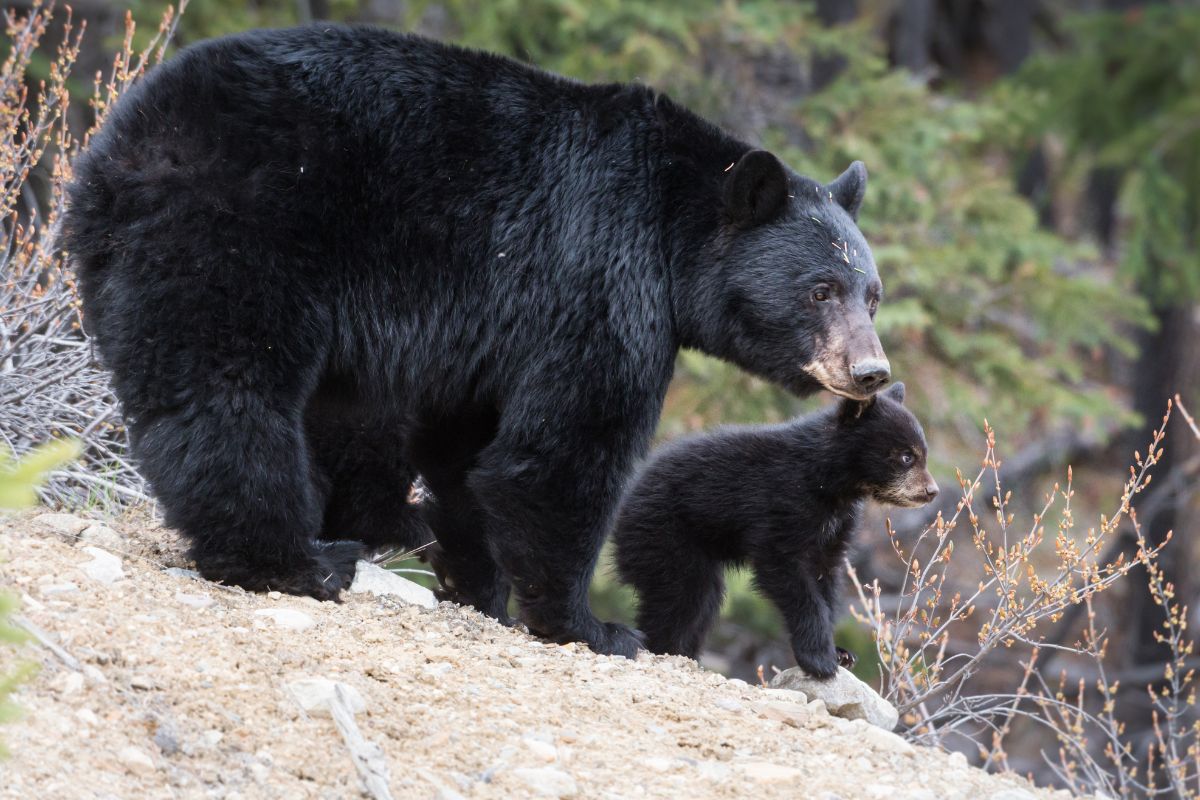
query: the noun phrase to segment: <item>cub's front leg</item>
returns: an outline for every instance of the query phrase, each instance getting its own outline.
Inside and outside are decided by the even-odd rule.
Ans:
[[[753,564],[756,583],[765,596],[774,603],[782,615],[791,638],[792,651],[798,666],[807,673],[818,678],[830,678],[836,674],[841,660],[834,643],[832,611],[817,581],[815,571],[810,563],[786,557],[765,557]]]

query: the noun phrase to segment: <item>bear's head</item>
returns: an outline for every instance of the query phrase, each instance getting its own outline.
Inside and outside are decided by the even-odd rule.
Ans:
[[[855,222],[866,189],[867,173],[861,162],[856,162],[834,181],[825,185],[794,173],[767,151],[750,150],[724,173],[721,220],[697,270],[703,285],[697,288],[703,310],[698,326],[699,347],[802,396],[823,388],[847,398],[866,399],[890,380],[890,367],[874,327],[873,317],[882,298],[882,287],[871,252]]]
[[[938,493],[939,487],[927,468],[927,444],[922,428],[913,414],[904,406],[905,388],[903,383],[895,383],[867,401],[843,399],[837,413],[837,448],[852,461],[851,467],[857,477],[860,489],[885,506],[916,507],[929,503]]]

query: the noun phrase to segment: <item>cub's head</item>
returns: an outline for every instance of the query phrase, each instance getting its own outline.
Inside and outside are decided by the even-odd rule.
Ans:
[[[866,190],[867,174],[862,162],[856,162],[834,181],[824,185],[788,170],[773,154],[758,149],[747,153],[724,173],[721,224],[708,255],[712,262],[704,272],[713,278],[705,302],[709,310],[704,326],[713,353],[803,396],[823,388],[845,398],[868,399],[890,380],[890,367],[872,323],[884,291],[870,250],[855,221]]]
[[[839,449],[850,455],[856,473],[860,476],[862,488],[875,500],[886,505],[909,507],[921,506],[934,499],[940,489],[927,468],[927,446],[923,430],[913,414],[903,404],[905,393],[904,383],[896,383],[885,389],[873,398],[865,401],[843,400],[838,410]]]

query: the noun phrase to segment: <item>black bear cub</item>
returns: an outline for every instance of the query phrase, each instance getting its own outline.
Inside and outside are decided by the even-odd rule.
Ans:
[[[904,385],[898,382],[868,401],[848,400],[780,426],[731,427],[673,443],[655,453],[625,493],[614,530],[619,577],[637,590],[640,598],[638,622],[651,652],[696,657],[723,601],[725,564],[749,564],[757,587],[783,614],[797,664],[814,677],[832,677],[839,665],[852,666],[853,656],[833,644],[839,566],[867,498],[893,506],[919,507],[935,497],[939,489],[926,467],[927,446],[921,426],[904,404]]]

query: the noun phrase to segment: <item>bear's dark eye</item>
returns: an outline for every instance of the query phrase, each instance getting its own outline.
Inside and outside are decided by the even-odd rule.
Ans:
[[[820,302],[824,302],[828,300],[830,295],[828,287],[824,286],[820,286],[814,290],[812,296],[815,301]]]
[[[879,306],[879,299],[872,299],[869,303],[869,313],[871,317],[875,316]]]
[[[915,457],[911,452],[906,452],[900,455],[900,460],[903,466],[908,467],[912,465],[915,461]]]

